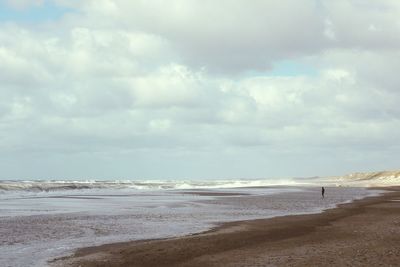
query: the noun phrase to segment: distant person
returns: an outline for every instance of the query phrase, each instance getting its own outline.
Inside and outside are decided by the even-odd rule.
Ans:
[[[324,198],[325,190],[324,186],[323,188],[322,186],[321,195],[322,193],[322,198]]]

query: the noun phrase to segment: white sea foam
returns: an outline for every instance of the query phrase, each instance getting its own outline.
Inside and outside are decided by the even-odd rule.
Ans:
[[[127,189],[148,190],[183,189],[202,189],[225,188],[258,187],[262,186],[283,185],[298,185],[300,182],[293,179],[260,179],[256,180],[246,179],[233,179],[229,180],[208,180],[202,181],[180,180],[151,180],[145,181],[123,180],[113,180],[109,181],[89,180],[76,181],[66,180],[39,180],[27,181],[16,180],[0,181],[0,192],[13,191],[29,191],[33,192],[48,191],[76,190],[91,189],[104,189],[108,188],[113,189]]]

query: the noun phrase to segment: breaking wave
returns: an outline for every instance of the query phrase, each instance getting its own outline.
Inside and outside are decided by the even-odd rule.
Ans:
[[[92,180],[80,181],[56,180],[47,181],[43,180],[31,181],[10,180],[4,181],[0,181],[0,192],[11,191],[47,192],[52,191],[72,190],[95,189],[125,189],[148,190],[198,189],[236,188],[251,187],[273,186],[276,185],[297,185],[296,181],[291,179],[281,180],[264,179],[254,180],[237,179],[235,180],[221,180],[199,181],[140,181],[124,180],[104,181]]]

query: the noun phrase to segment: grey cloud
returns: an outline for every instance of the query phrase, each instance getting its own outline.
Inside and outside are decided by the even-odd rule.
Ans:
[[[323,5],[326,12],[326,15],[331,24],[332,32],[335,37],[335,46],[347,48],[371,50],[397,50],[400,45],[400,27],[398,22],[398,18],[400,13],[400,6],[398,1],[389,0],[379,1],[358,1],[341,0],[337,1],[323,1]]]
[[[166,40],[176,49],[181,57],[182,63],[224,73],[238,73],[250,70],[271,70],[273,62],[290,59],[296,60],[305,56],[318,54],[328,49],[342,48],[349,49],[383,50],[388,49],[397,50],[400,43],[398,19],[400,11],[399,3],[393,0],[379,1],[350,1],[346,0],[332,1],[316,1],[312,0],[298,1],[217,1],[171,1],[167,3],[162,1],[134,1],[118,0],[111,3],[98,3],[98,1],[87,1],[79,7],[86,13],[89,21],[105,20],[111,23],[107,27],[118,25],[131,30],[149,32]]]
[[[327,41],[323,33],[324,27],[323,19],[318,13],[318,6],[311,0],[299,2],[287,1],[274,2],[270,1],[219,1],[176,1],[172,2],[154,1],[141,2],[120,0],[113,2],[113,9],[107,4],[102,5],[97,2],[90,1],[81,7],[90,19],[95,20],[108,18],[112,21],[119,21],[125,27],[135,30],[150,32],[169,40],[176,49],[183,57],[183,62],[198,67],[205,67],[213,71],[217,70],[222,72],[252,69],[269,69],[273,61],[285,58],[292,58],[319,51]],[[90,13],[94,8],[100,9],[104,12]]]

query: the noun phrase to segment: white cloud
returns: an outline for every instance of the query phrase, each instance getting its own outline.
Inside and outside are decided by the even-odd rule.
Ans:
[[[216,173],[230,177],[241,174],[262,176],[294,174],[287,165],[297,166],[298,174],[318,174],[313,162],[318,161],[330,171],[344,172],[356,166],[394,166],[387,156],[395,154],[400,145],[397,139],[400,114],[398,88],[400,81],[396,71],[399,67],[398,18],[399,5],[394,1],[368,3],[355,1],[295,1],[268,2],[210,1],[119,1],[96,1],[56,2],[71,5],[80,12],[63,17],[53,25],[48,24],[31,27],[14,23],[0,24],[0,147],[2,156],[14,155],[14,161],[3,168],[8,175],[14,175],[16,162],[21,158],[43,158],[43,163],[27,169],[36,175],[46,175],[43,165],[53,161],[48,158],[67,159],[79,167],[83,158],[92,170],[81,174],[113,174],[114,168],[100,167],[95,171],[100,162],[118,158],[121,163],[121,173],[146,176],[151,173],[159,177],[179,173],[175,170],[185,164],[186,175],[196,172],[211,176]],[[305,62],[316,70],[313,75],[269,76],[268,68],[281,60]],[[157,173],[150,167],[137,167],[141,172],[132,171],[130,158],[138,165],[148,166],[155,159],[169,162]],[[375,158],[386,151],[385,164],[372,162],[365,154]],[[235,173],[229,168],[235,157],[243,159]]]

